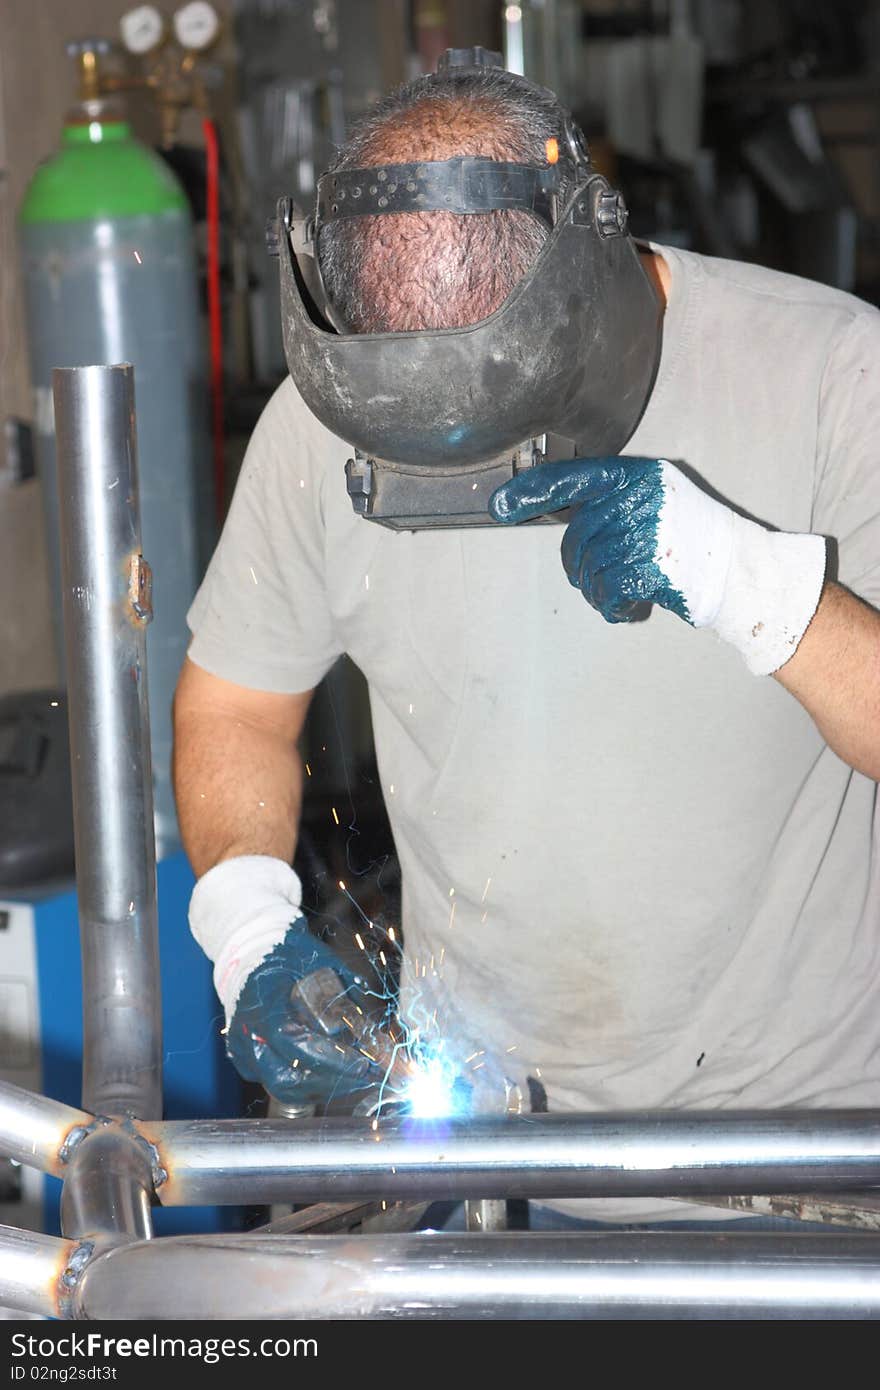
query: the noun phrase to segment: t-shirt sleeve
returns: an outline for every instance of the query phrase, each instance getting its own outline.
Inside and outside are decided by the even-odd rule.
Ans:
[[[880,313],[866,307],[855,316],[833,345],[826,365],[819,405],[817,472],[812,530],[833,538],[837,545],[837,579],[874,606],[880,606]]]
[[[280,386],[264,410],[251,437],[222,535],[186,619],[193,634],[188,654],[191,660],[212,674],[246,687],[279,693],[301,692],[314,688],[341,653],[330,610],[325,579],[325,552],[321,494],[326,458],[322,458],[321,433],[288,379]]]

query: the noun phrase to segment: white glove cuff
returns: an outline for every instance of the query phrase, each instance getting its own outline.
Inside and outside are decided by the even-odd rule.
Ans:
[[[817,609],[824,582],[826,565],[826,542],[822,535],[775,532],[734,514],[733,555],[722,602],[712,626],[719,636],[739,649],[753,674],[769,676],[792,657]]]
[[[290,926],[301,914],[301,883],[293,869],[283,861],[269,856],[241,856],[221,862],[201,877],[196,884],[190,900],[189,923],[193,936],[214,965],[214,985],[225,1011],[228,1024],[246,979],[254,969],[284,938]]]
[[[663,500],[658,517],[656,564],[685,601],[690,622],[696,627],[712,626],[721,605],[729,572],[733,547],[733,512],[697,486],[678,467],[662,459]]]

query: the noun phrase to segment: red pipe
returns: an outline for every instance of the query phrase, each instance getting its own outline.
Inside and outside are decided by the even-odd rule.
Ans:
[[[212,423],[213,466],[216,507],[218,522],[223,520],[225,496],[224,419],[223,383],[223,344],[220,287],[219,145],[216,126],[212,119],[205,117],[202,124],[206,155],[207,263],[207,287],[210,339],[210,368]]]

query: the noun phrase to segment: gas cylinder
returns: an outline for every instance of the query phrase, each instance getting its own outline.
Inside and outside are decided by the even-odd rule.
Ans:
[[[52,368],[129,362],[134,365],[143,548],[153,571],[153,617],[147,643],[157,849],[161,857],[178,843],[171,779],[171,700],[188,641],[185,614],[196,588],[210,536],[212,518],[205,340],[200,317],[192,219],[185,193],[166,162],[135,138],[118,99],[91,94],[72,109],[65,122],[58,151],[37,168],[20,209],[20,231],[34,407],[37,464],[42,482],[56,638],[61,671],[64,666]]]

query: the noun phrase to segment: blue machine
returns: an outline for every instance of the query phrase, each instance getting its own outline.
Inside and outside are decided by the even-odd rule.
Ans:
[[[40,891],[0,894],[0,1075],[2,1079],[75,1106],[81,1106],[82,1010],[80,950],[75,886],[68,884]],[[210,963],[190,936],[186,913],[194,879],[184,852],[176,852],[158,864],[158,907],[164,1038],[164,1095],[165,1119],[237,1117],[241,1112],[241,1087],[233,1067],[225,1056],[221,1032],[223,1016],[213,989]],[[0,1180],[0,1223],[58,1233],[61,1182],[24,1167],[7,1170]],[[239,1208],[155,1208],[153,1213],[156,1235],[232,1230],[242,1227]]]

